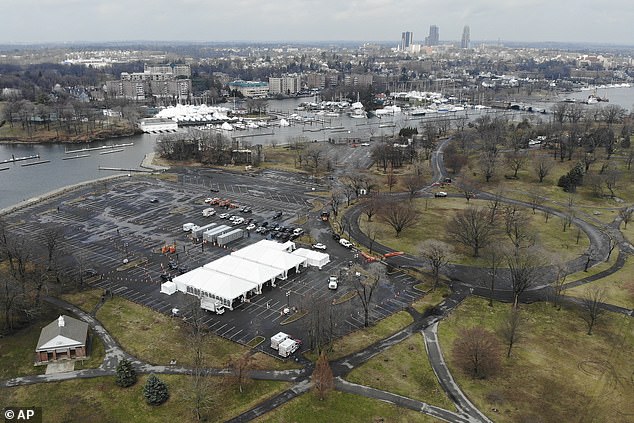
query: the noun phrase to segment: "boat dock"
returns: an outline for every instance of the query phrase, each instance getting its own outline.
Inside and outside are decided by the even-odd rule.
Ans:
[[[40,161],[27,163],[21,165],[22,167],[38,165],[48,163],[51,161],[49,160],[44,160]]]
[[[99,147],[83,148],[81,149],[65,151],[65,154],[71,154],[83,152],[101,150],[105,150],[115,148],[130,146],[134,145],[134,143],[125,143],[123,144],[107,145]]]
[[[115,149],[117,150],[112,150],[100,152],[99,154],[102,155],[116,153],[124,151],[124,149]]]
[[[90,157],[90,154],[81,154],[83,155],[79,155],[68,157],[61,158],[63,159],[61,160],[66,160],[77,159],[81,158]]]
[[[131,172],[142,173],[153,173],[153,171],[149,170],[141,169],[137,169],[127,168],[129,169],[124,168],[106,167],[99,166],[98,170],[113,171]]]
[[[39,154],[30,156],[22,157],[16,157],[12,155],[12,158],[1,161],[0,163],[4,164],[6,163],[10,163],[27,160],[36,159],[40,158]]]

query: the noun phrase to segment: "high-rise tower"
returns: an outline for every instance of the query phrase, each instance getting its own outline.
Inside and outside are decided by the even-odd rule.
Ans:
[[[413,32],[403,32],[402,34],[400,48],[403,51],[408,49],[413,42]]]
[[[461,48],[464,49],[469,49],[470,47],[470,30],[469,26],[464,26],[461,42]]]
[[[427,36],[424,43],[428,46],[434,46],[439,44],[439,28],[435,25],[431,25],[430,28],[428,38]]]

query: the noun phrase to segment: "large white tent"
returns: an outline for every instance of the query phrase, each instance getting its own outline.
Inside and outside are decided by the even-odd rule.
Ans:
[[[330,262],[329,256],[328,254],[304,248],[300,248],[290,253],[292,254],[306,259],[308,265],[312,266],[317,267],[321,270],[321,268]]]
[[[275,279],[282,276],[284,272],[280,269],[263,264],[257,263],[237,256],[229,255],[220,258],[203,266],[205,268],[240,278],[257,284],[261,287],[269,281],[273,287]]]
[[[294,269],[298,273],[301,266],[307,267],[307,259],[302,257],[290,254],[290,253],[273,249],[267,243],[263,243],[264,240],[257,243],[250,245],[232,253],[233,256],[240,257],[253,262],[267,265],[284,271],[279,279],[286,279],[290,270]]]
[[[191,271],[175,277],[173,281],[179,291],[199,297],[208,297],[219,301],[225,306],[231,310],[238,304],[245,301],[251,296],[260,292],[258,285],[254,283],[239,278],[214,271],[203,267],[199,267]]]

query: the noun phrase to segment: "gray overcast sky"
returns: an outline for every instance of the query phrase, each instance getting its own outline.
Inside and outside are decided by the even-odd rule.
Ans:
[[[439,27],[441,40],[460,40],[464,24],[470,26],[472,40],[591,42],[634,45],[634,5],[631,0],[353,0],[139,0],[3,0],[0,15],[0,42],[18,43],[29,42],[154,40],[213,41],[308,41],[323,40],[390,41],[399,42],[401,31],[413,31],[415,43],[422,41],[433,23]]]

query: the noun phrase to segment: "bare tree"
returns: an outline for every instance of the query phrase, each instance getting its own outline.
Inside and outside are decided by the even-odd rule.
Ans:
[[[335,311],[331,302],[322,297],[316,299],[306,297],[306,301],[302,301],[301,309],[307,312],[306,316],[301,320],[308,336],[308,344],[311,349],[317,351],[318,354],[332,350],[332,342],[336,335],[335,330],[336,328]]]
[[[536,213],[536,209],[542,205],[545,201],[545,198],[540,190],[536,188],[533,188],[528,191],[528,198],[534,215]]]
[[[514,307],[510,309],[505,318],[500,329],[500,333],[507,345],[507,358],[510,358],[511,352],[514,345],[520,340],[523,321],[519,308]]]
[[[395,174],[392,166],[390,166],[387,171],[386,176],[386,185],[388,186],[389,192],[391,192],[393,187],[397,184],[397,180],[398,180],[397,176]]]
[[[425,185],[424,179],[419,175],[415,174],[411,174],[404,178],[404,184],[407,190],[410,201],[412,201],[420,189],[422,189]]]
[[[324,158],[326,155],[326,151],[322,145],[312,144],[305,149],[304,155],[309,162],[310,165],[315,173],[319,170],[323,163]]]
[[[551,159],[545,155],[539,155],[533,158],[533,166],[536,176],[541,184],[545,178],[549,175],[554,165]]]
[[[453,246],[439,240],[429,239],[421,242],[419,249],[422,258],[430,265],[434,279],[434,284],[432,289],[434,289],[438,286],[441,269],[445,267],[453,257]]]
[[[372,221],[372,217],[380,210],[380,201],[376,195],[373,195],[368,198],[364,200],[362,208],[363,212],[367,217],[367,221],[370,222]]]
[[[494,239],[498,232],[495,226],[491,222],[488,209],[473,207],[469,207],[458,212],[451,220],[447,226],[447,232],[454,240],[464,245],[473,249],[473,257],[479,257],[480,249],[486,247]]]
[[[488,151],[484,151],[486,152],[481,153],[479,160],[480,169],[487,183],[492,179],[495,174],[496,170],[497,162],[497,155]]]
[[[369,252],[371,255],[373,252],[373,247],[376,241],[376,239],[378,235],[378,231],[377,227],[375,223],[370,221],[367,221],[363,229],[366,236],[369,238],[370,242],[368,246]]]
[[[539,276],[538,266],[540,262],[540,258],[536,253],[529,251],[520,255],[507,255],[506,261],[509,268],[514,301],[514,307],[518,307],[519,296],[528,289],[536,284]]]
[[[481,327],[474,327],[467,329],[462,329],[453,346],[453,355],[459,367],[466,373],[475,379],[485,379],[493,376],[500,370],[500,345],[495,335]]]
[[[503,256],[502,248],[494,243],[485,250],[485,258],[487,262],[489,281],[490,291],[489,306],[493,308],[493,299],[494,293],[497,274],[498,271],[502,262]]]
[[[378,284],[380,278],[380,274],[377,268],[373,267],[370,272],[366,277],[358,272],[353,278],[354,288],[360,301],[364,312],[364,326],[369,327],[369,314],[372,304],[372,299],[374,291]]]
[[[397,238],[403,230],[413,226],[416,222],[418,214],[414,208],[408,203],[406,204],[397,200],[392,200],[386,202],[381,208],[379,214],[380,218],[394,229]]]
[[[602,306],[606,295],[604,289],[599,287],[590,287],[585,290],[585,294],[581,301],[582,310],[581,315],[582,319],[586,322],[588,329],[587,335],[592,335],[593,327],[605,312],[605,310]]]
[[[331,209],[335,218],[337,217],[339,212],[339,208],[341,204],[341,196],[342,194],[340,190],[332,190],[331,193],[330,203]]]
[[[555,272],[555,278],[552,285],[553,301],[554,306],[559,310],[561,307],[562,292],[564,287],[565,281],[569,272],[568,264],[562,259],[557,259],[553,265]]]
[[[505,159],[506,165],[513,173],[513,178],[517,179],[517,175],[520,170],[524,168],[528,160],[528,156],[524,152],[520,151],[513,151],[505,155]]]
[[[626,207],[619,210],[619,216],[624,225],[624,228],[627,229],[627,225],[631,219],[634,209],[628,208],[630,207]]]
[[[185,396],[191,407],[195,420],[199,421],[206,420],[207,414],[214,404],[212,405],[210,393],[211,387],[208,372],[206,366],[206,347],[205,343],[208,333],[204,324],[205,312],[200,306],[199,299],[191,296],[186,307],[188,316],[187,325],[188,337],[188,349],[192,354],[191,377],[188,387],[190,392]]]
[[[324,400],[329,392],[334,389],[334,377],[325,352],[321,352],[316,362],[312,377],[313,386],[320,400]]]
[[[535,243],[535,238],[532,229],[529,225],[529,220],[527,216],[513,206],[504,207],[504,226],[505,232],[514,247],[515,255],[519,254],[521,248],[527,248],[532,247]]]
[[[251,351],[246,351],[246,352],[234,357],[230,359],[227,366],[230,371],[228,380],[231,383],[238,386],[241,393],[243,392],[243,387],[251,381],[247,374],[253,369],[254,363],[253,356]]]

